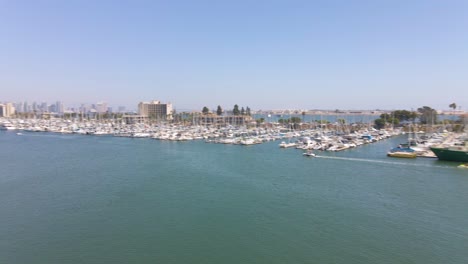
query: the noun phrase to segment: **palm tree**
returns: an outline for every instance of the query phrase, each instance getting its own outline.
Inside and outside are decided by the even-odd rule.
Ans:
[[[457,106],[456,103],[452,103],[448,106],[454,110],[456,110]]]

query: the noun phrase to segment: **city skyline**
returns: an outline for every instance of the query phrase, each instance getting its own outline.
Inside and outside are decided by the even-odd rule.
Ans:
[[[169,112],[179,113],[184,112],[201,112],[205,110],[201,109],[188,109],[178,108],[170,102],[162,102],[154,99],[139,102],[135,105],[129,107],[120,105],[109,104],[105,101],[90,103],[83,103],[76,105],[67,105],[59,100],[51,102],[37,101],[30,101],[9,102],[0,100],[0,105],[11,105],[13,112],[20,113],[42,113],[46,112],[63,114],[64,113],[85,113],[89,112],[102,113],[126,113],[141,114],[141,104],[155,104],[170,105]],[[381,108],[369,109],[355,109],[335,108],[331,109],[319,108],[288,108],[266,109],[252,109],[248,106],[241,104],[236,104],[232,106],[216,105],[218,106],[209,106],[205,105],[203,108],[207,107],[210,113],[217,113],[217,107],[221,107],[222,113],[228,113],[232,112],[236,105],[240,108],[244,108],[260,113],[295,113],[310,112],[347,113],[374,112],[378,113],[383,112],[388,112],[396,110],[407,110],[417,112],[419,108],[424,106],[413,107],[409,109],[385,109]],[[461,106],[455,103],[453,103],[444,108],[434,109],[438,112],[448,114],[459,114],[466,113],[466,110]]]
[[[176,109],[200,110],[205,105],[211,109],[219,105],[229,110],[234,104],[249,106],[253,109],[411,109],[425,105],[442,110],[449,109],[448,104],[455,103],[464,110],[468,105],[468,81],[465,75],[468,69],[468,19],[465,15],[468,10],[468,3],[464,1],[433,1],[397,1],[373,3],[362,1],[339,2],[333,1],[279,1],[251,3],[247,1],[226,2],[204,1],[193,3],[189,1],[164,2],[154,1],[133,2],[121,1],[117,2],[5,1],[0,4],[0,34],[5,41],[0,41],[1,100],[12,102],[27,101],[56,102],[58,97],[66,106],[103,101],[113,106],[125,106],[129,109],[135,109],[138,102],[156,99],[172,103]]]

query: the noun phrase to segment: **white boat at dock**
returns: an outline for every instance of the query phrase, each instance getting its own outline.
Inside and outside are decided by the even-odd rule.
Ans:
[[[18,128],[12,124],[13,123],[7,122],[3,122],[5,123],[0,124],[0,130],[15,130]]]
[[[284,141],[280,143],[279,146],[281,148],[291,148],[296,146],[298,144],[294,143],[287,143]]]

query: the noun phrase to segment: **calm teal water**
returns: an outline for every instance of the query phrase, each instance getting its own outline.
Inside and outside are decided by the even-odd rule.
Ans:
[[[157,140],[26,133],[21,137],[9,132],[0,132],[0,263],[277,263],[468,263],[468,170],[456,168],[456,164],[424,159],[412,160],[391,159],[385,156],[387,150],[404,140],[397,138],[344,152],[327,154],[328,158],[304,158],[298,150],[277,148],[278,142],[247,147],[209,144],[201,142],[162,142]]]

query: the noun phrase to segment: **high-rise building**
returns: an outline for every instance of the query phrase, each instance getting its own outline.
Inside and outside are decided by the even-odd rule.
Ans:
[[[140,102],[138,106],[138,111],[139,115],[146,116],[150,118],[151,119],[157,119],[168,120],[172,119],[173,108],[171,103],[162,104],[160,101],[153,100],[155,101],[147,102]]]
[[[81,106],[79,108],[79,112],[85,114],[83,113],[87,113],[89,109],[88,108],[85,104],[81,104]]]
[[[23,112],[23,103],[21,102],[17,102],[19,103],[15,103],[15,108],[17,112]]]
[[[61,101],[57,101],[55,105],[55,108],[56,112],[61,114],[64,113],[64,107],[62,102]]]
[[[23,112],[27,113],[28,112],[30,111],[28,103],[25,101],[23,105]]]
[[[55,104],[51,104],[48,108],[48,112],[54,113],[57,112],[56,105]]]
[[[15,109],[12,103],[7,103],[5,104],[6,108],[6,111],[7,117],[10,117],[15,114]]]
[[[15,108],[14,108],[12,103],[7,103],[3,104],[0,104],[0,117],[10,117],[15,114]]]
[[[108,103],[103,102],[99,102],[96,104],[94,109],[95,109],[97,113],[103,113],[107,112],[108,109],[107,104]]]
[[[48,112],[49,110],[48,111],[48,106],[46,102],[42,102],[40,108],[41,112]]]

